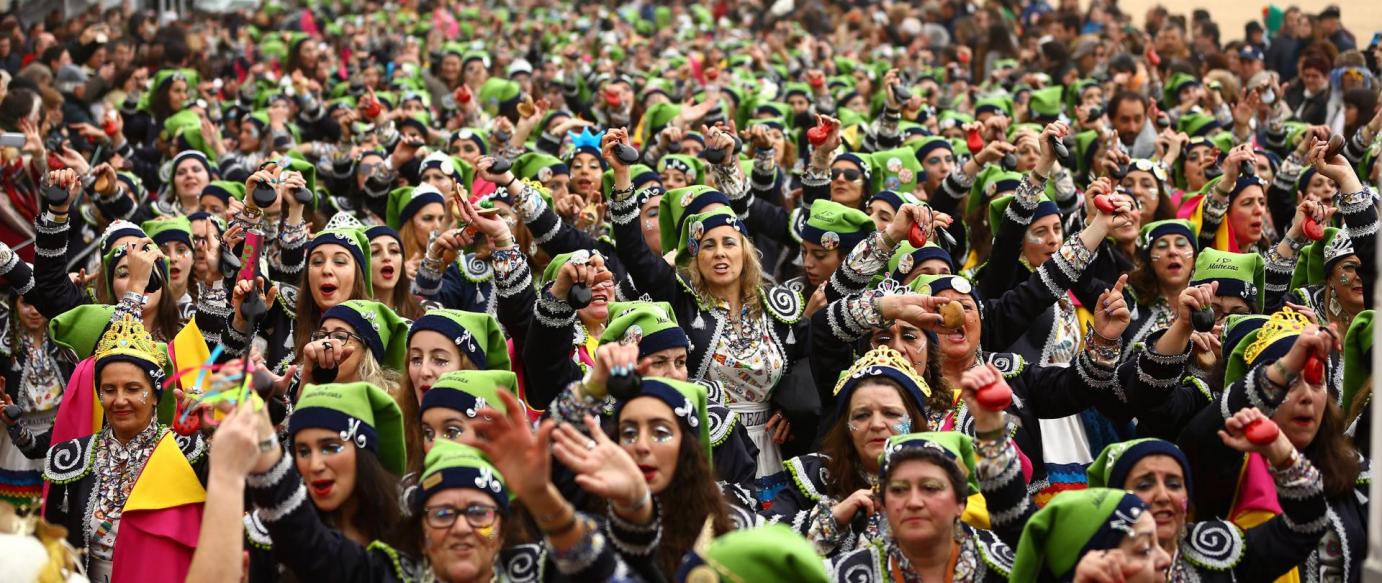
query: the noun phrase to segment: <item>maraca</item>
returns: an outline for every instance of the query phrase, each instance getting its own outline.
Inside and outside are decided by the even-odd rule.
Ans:
[[[186,400],[177,403],[173,419],[172,430],[179,435],[184,436],[191,436],[200,430],[202,420],[200,412],[191,412],[185,413],[184,409]]]
[[[1094,206],[1101,212],[1105,214],[1115,214],[1115,205],[1109,196],[1100,194],[1094,197]]]
[[[114,112],[112,111],[111,113],[105,116],[102,128],[104,133],[109,137],[113,137],[120,131],[116,123]]]
[[[1327,161],[1340,154],[1345,145],[1345,139],[1340,135],[1335,133],[1330,135],[1327,141],[1327,145],[1324,158]]]
[[[970,151],[976,153],[983,149],[984,145],[984,141],[978,128],[974,128],[967,131],[966,144]]]
[[[1215,316],[1211,307],[1203,307],[1190,312],[1190,320],[1193,329],[1198,332],[1208,332],[1212,330],[1215,323]]]
[[[1249,442],[1255,445],[1261,446],[1269,444],[1276,440],[1280,434],[1280,430],[1276,423],[1266,418],[1258,418],[1251,422],[1243,428],[1243,433]]]
[[[827,140],[833,128],[834,124],[822,119],[817,125],[807,130],[807,138],[809,143],[814,147],[818,147],[824,144]]]
[[[1302,375],[1307,382],[1313,385],[1318,385],[1324,380],[1325,372],[1324,360],[1317,355],[1311,355],[1307,360],[1302,371]]]
[[[614,153],[621,163],[628,165],[637,163],[640,158],[640,154],[637,149],[627,144],[621,143],[617,143],[613,145]]]
[[[1012,405],[1012,391],[1006,384],[995,381],[996,382],[980,388],[975,391],[975,398],[979,405],[988,410],[993,411],[1003,411]]]
[[[912,96],[911,92],[901,83],[896,83],[892,85],[892,92],[895,99],[900,103],[904,103],[910,100]]]
[[[1320,241],[1324,235],[1324,227],[1312,216],[1306,216],[1302,224],[1302,230],[1306,237],[1314,241]]]
[[[627,400],[637,395],[641,384],[641,379],[633,374],[625,373],[623,374],[611,374],[606,383],[606,390],[608,394],[618,400]]]
[[[366,95],[361,101],[360,105],[361,113],[367,118],[372,120],[379,116],[382,112],[382,105],[372,96]]]
[[[1071,163],[1071,157],[1069,149],[1062,139],[1052,134],[1050,141],[1054,154],[1058,162],[1064,167],[1069,168],[1074,166]]]
[[[494,157],[491,165],[489,169],[489,173],[498,175],[509,171],[512,167],[512,161],[504,157]]]
[[[928,238],[921,228],[921,224],[915,223],[910,228],[908,238],[908,242],[915,248],[919,249],[927,244]]]
[[[457,88],[454,95],[455,99],[458,104],[465,104],[470,102],[473,96],[468,86],[463,84]]]
[[[590,288],[583,283],[575,283],[570,288],[567,295],[567,303],[575,310],[579,310],[584,308],[590,304],[593,296]]]

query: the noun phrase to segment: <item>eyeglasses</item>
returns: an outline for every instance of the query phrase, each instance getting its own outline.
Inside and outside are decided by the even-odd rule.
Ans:
[[[334,330],[330,331],[322,330],[315,330],[310,336],[310,341],[317,341],[325,339],[330,339],[344,344],[353,339],[363,343],[363,339],[359,336],[350,332],[343,330]]]
[[[854,169],[832,169],[830,175],[832,180],[838,179],[842,176],[849,182],[853,182],[859,180],[862,175],[861,171]]]
[[[450,528],[455,524],[457,517],[463,514],[467,523],[473,528],[485,528],[493,525],[497,515],[497,506],[478,504],[472,504],[462,508],[458,508],[452,505],[445,505],[431,506],[424,508],[424,521],[429,528],[444,529]]]

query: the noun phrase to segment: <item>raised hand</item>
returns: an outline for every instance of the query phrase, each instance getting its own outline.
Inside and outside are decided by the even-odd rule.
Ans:
[[[1131,316],[1123,292],[1128,276],[1123,274],[1112,289],[1101,294],[1094,309],[1094,328],[1098,335],[1109,340],[1118,340],[1130,322]]]
[[[975,420],[975,431],[982,433],[987,433],[1003,429],[1006,423],[1003,411],[993,409],[980,402],[977,392],[992,386],[999,386],[1008,388],[1010,394],[1011,390],[1002,374],[991,364],[987,363],[983,366],[969,369],[961,376],[961,399],[965,401],[967,411]]]
[[[1290,460],[1295,449],[1284,432],[1279,432],[1275,439],[1267,443],[1260,445],[1253,443],[1247,435],[1247,427],[1258,422],[1272,423],[1271,419],[1254,406],[1242,409],[1226,419],[1223,428],[1217,432],[1224,444],[1240,452],[1247,453],[1258,453],[1276,467],[1281,467]]]
[[[522,500],[530,499],[534,500],[550,498],[551,445],[555,422],[549,419],[543,422],[535,433],[523,407],[509,391],[498,391],[507,412],[502,412],[490,407],[483,408],[471,423],[473,430],[462,434],[461,441],[482,451],[505,478],[507,486]]]
[[[1070,127],[1061,122],[1052,122],[1043,129],[1039,137],[1041,152],[1038,162],[1033,172],[1044,178],[1049,178],[1057,162],[1056,153],[1052,143],[1052,139],[1063,139],[1070,131]]]
[[[610,500],[616,509],[636,507],[650,496],[649,487],[636,463],[628,453],[605,434],[596,420],[590,416],[585,416],[583,420],[586,430],[584,434],[571,424],[561,424],[552,433],[553,444],[552,454],[575,474],[575,482],[589,493],[598,497]],[[645,504],[634,514],[642,514],[643,521],[651,517],[652,504]]]

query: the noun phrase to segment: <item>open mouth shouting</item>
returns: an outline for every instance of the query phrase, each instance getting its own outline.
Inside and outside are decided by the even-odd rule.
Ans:
[[[319,499],[328,497],[333,490],[335,482],[329,479],[327,480],[314,480],[309,482],[309,488],[314,497]]]

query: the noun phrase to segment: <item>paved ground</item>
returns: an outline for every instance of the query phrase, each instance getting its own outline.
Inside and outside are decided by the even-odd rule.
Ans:
[[[1245,24],[1251,19],[1262,20],[1262,8],[1269,3],[1258,0],[1221,0],[1217,2],[1204,0],[1118,0],[1118,4],[1124,11],[1134,15],[1134,22],[1140,26],[1148,9],[1158,4],[1164,5],[1174,13],[1183,13],[1187,15],[1196,8],[1207,8],[1219,24],[1224,42],[1243,38]],[[1283,8],[1293,5],[1312,13],[1317,13],[1330,3],[1339,6],[1345,27],[1356,35],[1360,45],[1366,46],[1375,32],[1382,32],[1382,0],[1279,0],[1276,5]],[[1081,2],[1082,6],[1087,6],[1088,2]]]

